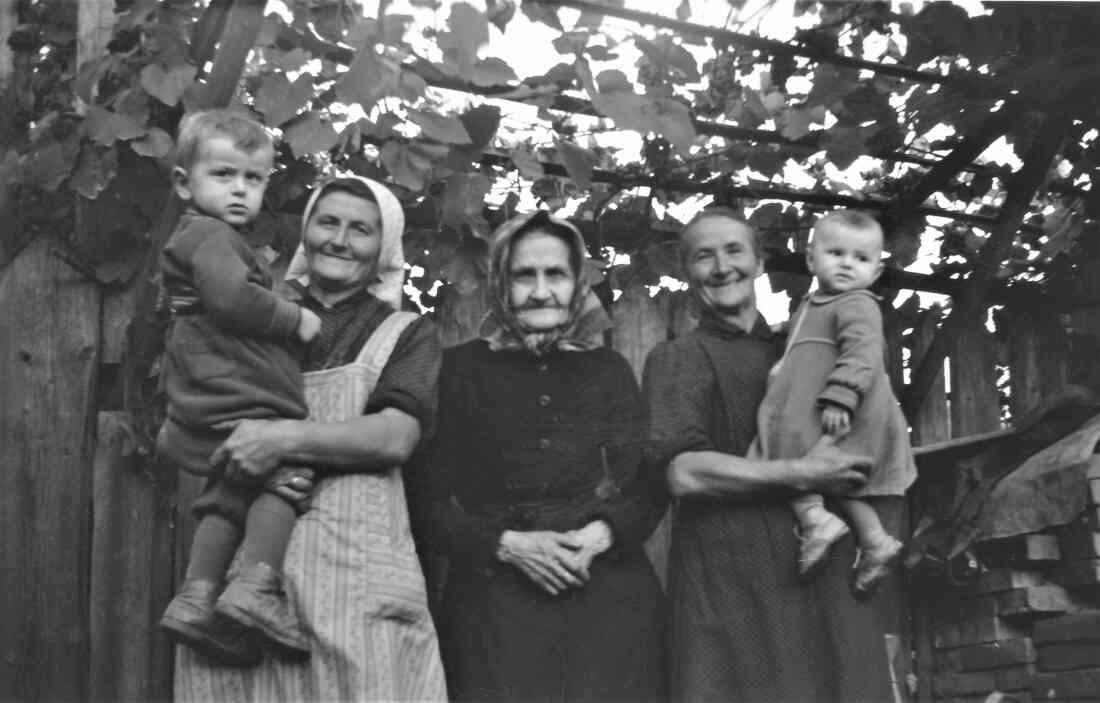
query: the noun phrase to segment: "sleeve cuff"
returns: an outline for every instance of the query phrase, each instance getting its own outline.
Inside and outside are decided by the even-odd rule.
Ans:
[[[269,328],[271,334],[278,337],[293,338],[297,331],[301,317],[301,309],[297,304],[283,300],[278,300]]]
[[[818,404],[831,404],[839,406],[851,412],[857,407],[860,399],[859,394],[852,389],[837,385],[828,385],[825,389],[818,397]]]

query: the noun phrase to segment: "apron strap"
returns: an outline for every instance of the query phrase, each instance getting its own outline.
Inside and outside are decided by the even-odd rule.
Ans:
[[[356,358],[355,362],[375,368],[380,372],[387,362],[398,340],[407,327],[420,316],[408,311],[395,311],[387,317],[371,335]]]

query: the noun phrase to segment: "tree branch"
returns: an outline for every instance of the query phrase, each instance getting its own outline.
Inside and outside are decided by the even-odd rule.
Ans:
[[[990,237],[980,251],[972,274],[959,296],[955,299],[953,309],[930,344],[903,395],[902,406],[908,418],[914,417],[940,371],[953,340],[965,325],[978,324],[987,292],[996,280],[995,276],[1004,258],[1011,249],[1015,235],[1038,187],[1042,184],[1070,126],[1070,119],[1060,115],[1047,118],[1025,158],[1023,167],[1013,176],[1006,188],[1006,199]]]
[[[868,70],[883,75],[887,75],[923,83],[954,83],[963,80],[988,84],[987,80],[978,74],[963,76],[957,73],[952,75],[923,71],[899,64],[887,64],[868,61],[808,47],[735,32],[729,30],[686,22],[651,13],[620,7],[613,7],[589,0],[532,0],[538,4],[573,8],[632,21],[674,31],[679,34],[711,39],[715,42],[754,49],[770,54],[799,56],[830,64]]]

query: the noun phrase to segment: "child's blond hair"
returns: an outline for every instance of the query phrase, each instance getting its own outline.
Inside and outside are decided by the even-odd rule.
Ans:
[[[212,109],[190,113],[184,116],[180,123],[175,156],[175,165],[184,169],[189,169],[195,161],[202,143],[217,136],[222,136],[230,138],[236,147],[247,153],[251,153],[263,148],[273,148],[273,139],[260,123],[244,113],[229,109]]]

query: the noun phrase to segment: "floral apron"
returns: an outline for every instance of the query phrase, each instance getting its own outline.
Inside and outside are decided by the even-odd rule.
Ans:
[[[445,701],[446,689],[435,631],[428,611],[424,579],[413,544],[400,468],[382,472],[332,475],[316,484],[310,510],[297,520],[284,561],[287,592],[313,642],[310,660],[298,664],[267,656],[258,669],[244,670],[214,666],[185,646],[177,648],[175,695],[176,703],[222,701],[235,703],[393,701]],[[349,365],[304,374],[305,393],[313,421],[338,422],[360,416],[401,333],[417,316],[403,312],[390,315],[369,338],[357,358]]]

